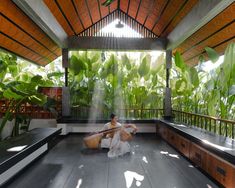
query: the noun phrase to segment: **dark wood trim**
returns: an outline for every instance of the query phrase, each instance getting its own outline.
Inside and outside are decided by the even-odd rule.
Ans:
[[[100,6],[100,2],[101,1],[97,0],[99,13],[100,17],[101,20],[102,18],[102,16]]]
[[[194,48],[200,44],[208,39],[222,30],[235,22],[235,20],[234,20],[230,22],[225,25],[219,29],[208,36],[202,40],[198,42],[194,45],[187,49],[183,52],[181,53],[183,54],[190,50]]]
[[[142,0],[140,0],[137,10],[135,17],[135,21],[139,13],[141,2],[142,4]]]
[[[170,1],[171,0],[167,0],[167,2],[164,6],[160,14],[156,20],[151,30],[152,32],[153,30],[161,18],[167,7]]]
[[[188,0],[185,0],[183,4],[182,4],[180,8],[176,13],[171,19],[169,22],[164,28],[161,32],[159,36],[163,36],[162,35],[169,26],[176,18],[178,15],[183,9],[188,2]]]
[[[76,13],[82,26],[83,30],[85,30],[85,28],[81,18],[78,12],[77,7],[75,4],[74,0],[71,0],[72,3]]]
[[[90,49],[96,49],[117,50],[166,50],[167,40],[166,38],[124,38],[104,37],[88,37],[72,36],[68,38],[68,46],[69,50]]]
[[[6,19],[22,31],[28,35],[34,40],[38,43],[43,47],[45,48],[56,56],[58,56],[56,54],[45,45],[40,41],[33,36],[25,30],[20,26],[11,20],[6,16],[0,12],[0,15]],[[53,40],[52,43],[54,43]]]
[[[110,4],[108,7],[109,15],[110,13]]]
[[[130,2],[130,0],[128,0],[128,5],[126,14],[129,14]]]
[[[66,16],[62,9],[57,0],[55,0],[55,2],[61,13],[68,24],[75,35],[77,35],[77,34],[74,29],[73,27]]]
[[[136,21],[139,11],[142,1],[143,0],[140,0],[137,10],[135,18]]]
[[[117,9],[120,10],[120,0],[118,0],[118,5]]]
[[[47,57],[44,56],[30,48],[22,43],[18,41],[10,36],[9,36],[6,34],[0,31],[0,35],[1,34],[13,41],[19,44],[25,48],[31,51],[39,56],[40,57],[45,59],[42,60],[48,60],[46,61],[51,62],[51,60]]]
[[[92,25],[94,24],[91,14],[90,9],[88,5],[88,4],[87,0],[85,0],[86,7],[87,7],[90,19],[91,19]]]

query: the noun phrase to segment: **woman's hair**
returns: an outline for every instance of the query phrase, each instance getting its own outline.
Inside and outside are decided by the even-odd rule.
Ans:
[[[111,120],[112,119],[116,116],[113,112],[111,115],[110,115]]]

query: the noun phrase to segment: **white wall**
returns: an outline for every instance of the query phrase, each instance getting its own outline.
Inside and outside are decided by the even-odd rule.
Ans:
[[[7,121],[7,122],[4,128],[3,129],[2,133],[1,134],[1,138],[4,139],[11,135],[13,128],[14,124],[14,120],[12,121]],[[2,120],[1,118],[0,121],[0,125],[2,121]]]
[[[57,127],[57,124],[56,119],[32,119],[30,123],[29,130],[31,130],[35,128],[39,128],[50,127]]]
[[[57,124],[58,129],[59,128],[62,128],[62,135],[65,135],[69,133],[87,133],[99,131],[103,128],[104,124],[95,124],[77,123],[68,123],[70,124],[62,123],[64,124],[60,123],[62,124]],[[156,124],[152,123],[138,123],[134,125],[136,125],[138,129],[138,133],[156,133]]]
[[[56,119],[32,119],[29,126],[29,130],[31,130],[35,128],[52,127],[57,127],[57,124]],[[3,130],[1,134],[1,138],[3,139],[11,135],[14,124],[14,119],[12,122],[8,121]],[[2,119],[0,119],[0,124],[2,121]]]

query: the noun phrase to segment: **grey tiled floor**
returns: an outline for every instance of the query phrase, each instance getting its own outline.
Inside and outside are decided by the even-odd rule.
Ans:
[[[220,187],[216,185],[207,177],[197,169],[192,166],[192,164],[185,159],[177,152],[167,144],[153,134],[141,134],[136,136],[132,142],[130,143],[132,147],[132,153],[119,158],[111,159],[107,158],[107,151],[103,150],[89,150],[84,147],[82,143],[82,139],[84,135],[70,135],[62,140],[45,155],[23,171],[7,185],[3,188],[131,188],[135,187],[148,188],[215,188]]]

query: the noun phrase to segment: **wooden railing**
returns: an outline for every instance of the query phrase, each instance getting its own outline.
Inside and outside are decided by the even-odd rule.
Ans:
[[[197,127],[212,132],[216,134],[222,135],[226,137],[229,137],[233,139],[235,138],[235,121],[222,119],[219,118],[206,115],[197,114],[186,112],[175,110],[171,111],[173,112],[174,121],[180,123],[184,123],[185,125]]]
[[[163,109],[150,109],[128,108],[122,108],[124,109],[119,109],[115,110],[115,111],[120,118],[131,119],[152,119],[161,118],[163,115]],[[96,109],[88,107],[72,107],[71,110],[71,115],[73,118],[82,119],[89,119],[95,116],[95,119],[109,119],[109,118],[111,111],[107,109]],[[92,117],[93,114],[97,114],[93,116]]]

